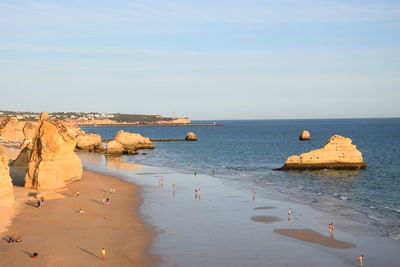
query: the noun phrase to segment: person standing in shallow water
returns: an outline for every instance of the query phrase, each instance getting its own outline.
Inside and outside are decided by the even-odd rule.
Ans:
[[[362,254],[358,257],[357,261],[359,265],[360,266],[364,266],[363,263],[363,254]]]

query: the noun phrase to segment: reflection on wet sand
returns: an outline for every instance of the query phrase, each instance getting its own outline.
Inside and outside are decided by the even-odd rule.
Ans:
[[[141,168],[143,166],[141,165],[127,163],[123,161],[123,156],[116,156],[110,155],[105,157],[107,169],[112,170],[118,170],[122,169],[127,170],[136,170]]]
[[[273,232],[283,235],[311,243],[319,244],[327,247],[334,248],[346,249],[347,248],[354,248],[355,246],[354,244],[338,240],[332,239],[328,237],[322,235],[317,232],[307,229],[277,229]]]
[[[251,220],[257,222],[269,223],[272,222],[281,221],[281,219],[277,217],[273,216],[255,216],[251,217]]]

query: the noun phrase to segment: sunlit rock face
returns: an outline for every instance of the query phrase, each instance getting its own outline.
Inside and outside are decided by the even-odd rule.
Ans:
[[[285,165],[278,170],[293,170],[316,169],[362,169],[366,167],[362,154],[352,143],[352,139],[336,135],[330,138],[323,148],[318,149],[302,154],[299,156],[291,156],[286,160]]]
[[[4,147],[0,144],[0,207],[7,207],[13,204],[15,200],[14,198],[12,182],[9,172],[8,162],[9,160],[8,156]]]

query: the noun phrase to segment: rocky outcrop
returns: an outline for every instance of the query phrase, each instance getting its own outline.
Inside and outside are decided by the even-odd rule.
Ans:
[[[26,169],[28,165],[29,161],[31,157],[33,147],[33,143],[28,141],[30,139],[27,139],[23,142],[25,143],[21,146],[23,147],[17,157],[11,164],[12,167],[20,169]]]
[[[17,118],[13,117],[4,117],[0,118],[0,136],[2,136],[4,140],[16,142],[21,142],[25,139],[25,135],[24,134],[23,129],[25,125],[25,122],[18,121]]]
[[[37,123],[29,121],[27,122],[26,122],[23,128],[23,131],[25,139],[29,139],[32,140],[35,134],[35,130],[36,130]]]
[[[366,167],[366,164],[363,160],[362,153],[352,143],[352,139],[336,135],[330,138],[323,148],[304,153],[299,156],[290,156],[286,161],[284,166],[277,170],[284,170],[327,169],[362,169]]]
[[[185,140],[188,141],[197,141],[197,136],[192,132],[188,132],[185,137]]]
[[[1,207],[5,207],[9,206],[14,203],[15,200],[13,190],[12,181],[9,172],[8,161],[9,159],[4,147],[0,144],[0,205]]]
[[[154,145],[150,139],[141,135],[136,133],[132,133],[121,130],[116,133],[114,140],[108,142],[106,149],[105,154],[109,155],[114,154],[138,154],[137,149],[153,149]]]
[[[95,152],[100,152],[104,150],[102,139],[100,135],[95,133],[89,133],[87,134],[79,135],[77,138],[76,150],[78,151]]]
[[[302,141],[306,141],[310,140],[311,136],[309,131],[305,130],[304,130],[300,133],[299,140]]]
[[[109,142],[108,141],[106,149],[105,154],[111,155],[116,154],[123,154],[124,152],[124,148],[122,144],[114,140],[113,140]]]
[[[141,135],[137,133],[132,133],[121,130],[116,133],[114,140],[122,144],[125,150],[126,149],[153,149],[154,145],[150,139]]]
[[[27,168],[25,179],[25,186],[39,190],[45,190],[63,187],[70,182],[81,179],[82,175],[82,163],[78,156],[73,152],[76,145],[76,139],[69,133],[67,128],[61,122],[49,120],[48,113],[42,113],[36,133],[33,139],[33,146],[30,159]]]

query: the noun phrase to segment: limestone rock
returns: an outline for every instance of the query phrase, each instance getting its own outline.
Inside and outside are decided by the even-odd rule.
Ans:
[[[105,154],[123,154],[124,152],[124,148],[122,144],[114,140],[113,140],[109,142],[108,141],[106,149]]]
[[[34,137],[37,124],[37,123],[29,121],[27,122],[26,122],[23,128],[23,131],[25,139],[33,139],[33,137]]]
[[[96,152],[103,151],[103,148],[104,150],[102,139],[100,135],[95,133],[89,133],[87,134],[79,135],[77,138],[76,150],[81,151]]]
[[[45,190],[63,187],[70,182],[81,179],[82,175],[82,163],[78,156],[73,152],[76,145],[76,139],[70,135],[66,127],[60,122],[48,120],[48,114],[42,113],[35,136],[33,139],[33,145],[32,154],[29,161],[25,179],[25,187],[30,187],[39,190]]]
[[[20,169],[26,169],[28,165],[29,161],[31,157],[33,147],[33,143],[31,142],[29,143],[27,143],[20,152],[17,157],[11,164],[12,167]]]
[[[23,131],[24,125],[25,127],[25,122],[18,121],[16,117],[3,117],[1,118],[0,119],[0,136],[2,136],[4,140],[11,141],[20,142],[24,140],[25,136]]]
[[[5,207],[9,206],[14,203],[15,200],[13,190],[12,181],[9,173],[8,160],[9,160],[6,152],[4,147],[0,144],[0,205],[1,207]]]
[[[323,148],[304,153],[299,156],[290,156],[283,167],[277,170],[289,170],[294,169],[294,170],[317,169],[362,169],[366,167],[366,164],[363,160],[362,153],[352,143],[352,139],[336,135],[330,138]]]
[[[303,141],[308,140],[310,140],[311,136],[309,131],[305,130],[303,130],[300,135],[299,138],[299,140]]]
[[[120,129],[115,136],[114,140],[122,144],[125,150],[135,149],[153,149],[154,145],[149,138],[143,136],[137,133],[132,133],[121,130]]]
[[[197,141],[197,136],[192,132],[188,132],[185,137],[185,140],[188,141]]]

